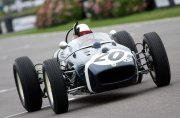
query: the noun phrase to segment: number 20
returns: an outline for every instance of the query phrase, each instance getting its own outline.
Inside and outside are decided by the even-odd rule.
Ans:
[[[124,54],[123,52],[119,51],[113,51],[115,52],[106,53],[102,55],[95,60],[95,62],[105,61],[106,57],[107,56],[108,56],[108,60],[112,61],[116,61],[122,58]]]

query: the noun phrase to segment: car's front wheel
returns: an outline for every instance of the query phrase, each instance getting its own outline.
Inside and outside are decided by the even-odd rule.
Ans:
[[[171,76],[169,63],[165,48],[160,38],[157,33],[153,32],[145,34],[144,35],[143,46],[144,46],[146,58],[147,63],[148,67],[150,70],[150,74],[153,80],[158,87],[160,87],[165,86],[170,84]]]
[[[43,62],[43,76],[45,84],[45,87],[47,91],[48,97],[51,107],[57,115],[58,114],[63,113],[68,111],[68,107],[69,103],[68,102],[68,98],[65,83],[63,75],[63,72],[62,72],[56,59],[50,59]]]
[[[42,105],[42,92],[40,87],[40,83],[39,83],[36,71],[33,64],[29,58],[27,57],[21,57],[16,59],[14,64],[13,67],[14,77],[16,86],[19,96],[19,97],[24,108],[29,112],[40,110]]]

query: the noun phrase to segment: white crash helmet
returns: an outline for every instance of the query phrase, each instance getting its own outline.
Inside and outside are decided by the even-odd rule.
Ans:
[[[88,25],[84,24],[80,24],[78,25],[77,26],[78,30],[79,28],[79,35],[82,36],[86,34],[92,33],[92,32],[89,27]]]

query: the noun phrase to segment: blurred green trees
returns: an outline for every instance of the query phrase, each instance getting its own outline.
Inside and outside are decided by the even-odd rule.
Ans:
[[[82,10],[79,3],[78,4],[78,0],[46,0],[45,2],[40,8],[37,13],[37,15],[36,26],[40,28],[52,26],[57,25],[55,24],[65,23],[76,19],[76,20],[80,19],[82,14]]]
[[[37,19],[36,26],[41,28],[46,27],[53,26],[53,25],[65,23],[71,21],[80,19],[84,17],[84,13],[86,17],[94,20],[100,19],[117,17],[124,16],[145,10],[147,6],[147,1],[149,0],[46,0],[44,4],[42,5],[38,11],[37,15]]]
[[[112,17],[116,17],[128,15],[134,13],[139,12],[144,10],[146,6],[146,4],[145,0],[94,0],[94,1],[91,8],[90,7],[91,14],[92,12],[92,17],[90,18],[95,19],[108,18]]]
[[[10,5],[14,3],[16,1],[14,0],[2,0],[3,4],[6,5]]]

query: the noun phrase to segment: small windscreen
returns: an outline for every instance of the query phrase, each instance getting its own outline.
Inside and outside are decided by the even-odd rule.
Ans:
[[[80,48],[83,47],[89,46],[95,43],[96,42],[102,43],[105,42],[112,41],[108,34],[104,33],[91,33],[80,37],[74,40],[78,41],[77,42]]]

